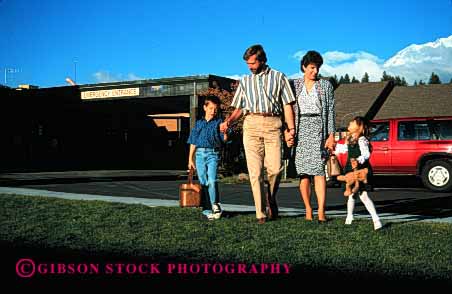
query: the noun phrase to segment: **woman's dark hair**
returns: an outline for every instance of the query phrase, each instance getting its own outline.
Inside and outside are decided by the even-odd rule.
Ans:
[[[263,63],[267,63],[267,59],[266,54],[262,46],[258,44],[257,44],[248,48],[245,52],[243,56],[243,58],[246,62],[251,56],[256,54],[257,60]]]
[[[205,106],[207,106],[209,102],[210,102],[218,106],[219,107],[221,103],[221,101],[218,97],[211,95],[210,95],[206,97],[203,104]]]
[[[303,67],[303,66],[306,67],[310,64],[314,64],[320,69],[323,63],[323,59],[321,55],[316,51],[310,50],[312,51],[308,51],[303,57],[300,63],[300,67],[302,72],[304,72]]]

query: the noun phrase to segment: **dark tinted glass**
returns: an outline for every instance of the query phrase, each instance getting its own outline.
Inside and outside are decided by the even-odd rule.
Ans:
[[[375,123],[371,124],[370,129],[370,141],[387,141],[389,138],[389,123],[387,122],[383,122],[381,123]]]

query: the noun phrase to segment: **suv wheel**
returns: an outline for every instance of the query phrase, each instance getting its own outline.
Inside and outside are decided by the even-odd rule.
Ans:
[[[442,160],[431,160],[426,163],[422,170],[422,174],[421,175],[423,183],[426,187],[434,191],[439,192],[444,192],[448,191],[452,189],[452,165],[448,161]]]

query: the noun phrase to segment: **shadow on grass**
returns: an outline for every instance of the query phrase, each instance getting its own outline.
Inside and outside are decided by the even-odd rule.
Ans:
[[[381,214],[385,213],[401,215],[410,215],[406,221],[425,220],[439,218],[446,218],[452,216],[452,194],[448,193],[445,193],[438,197],[425,199],[408,198],[392,200],[381,200],[375,199],[373,200],[377,207],[377,212]],[[355,213],[362,214],[368,214],[362,202],[356,201]],[[342,205],[328,206],[328,210],[346,210],[346,205]],[[403,220],[403,217],[397,217],[398,220]]]
[[[428,279],[421,276],[411,275],[406,277],[380,273],[372,273],[359,270],[342,270],[335,268],[330,268],[326,265],[288,265],[289,273],[284,270],[282,264],[279,270],[272,273],[268,270],[257,273],[251,273],[251,267],[260,268],[260,263],[244,265],[247,272],[237,273],[238,262],[218,259],[212,262],[189,257],[147,256],[134,256],[108,252],[93,252],[74,250],[63,248],[42,248],[35,246],[18,245],[2,241],[0,245],[2,262],[2,273],[3,281],[17,286],[34,287],[42,285],[60,286],[67,287],[73,283],[78,286],[92,285],[105,287],[121,285],[129,286],[138,283],[146,287],[175,286],[192,286],[205,288],[209,285],[214,286],[223,281],[229,281],[224,286],[234,287],[244,284],[256,287],[264,286],[289,285],[316,290],[329,286],[337,289],[354,287],[371,283],[372,288],[395,288],[412,289],[422,287],[452,286],[452,280]],[[34,267],[28,266],[24,270],[35,270],[35,275],[29,278],[20,277],[16,272],[22,268],[18,265],[21,258],[34,261]],[[206,263],[211,265],[206,273],[193,270]],[[140,274],[139,265],[145,265]],[[230,264],[229,273],[225,268]],[[89,265],[94,265],[88,271]],[[216,264],[216,269],[212,266]]]

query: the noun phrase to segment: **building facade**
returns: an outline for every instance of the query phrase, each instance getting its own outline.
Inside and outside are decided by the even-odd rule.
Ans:
[[[82,169],[186,169],[188,148],[186,142],[190,129],[201,110],[198,106],[202,98],[197,94],[207,89],[213,87],[229,90],[234,80],[212,75],[182,77],[62,87],[37,89],[24,89],[20,90],[5,88],[0,89],[1,104],[0,119],[3,135],[1,140],[2,150],[0,157],[2,171]]]

